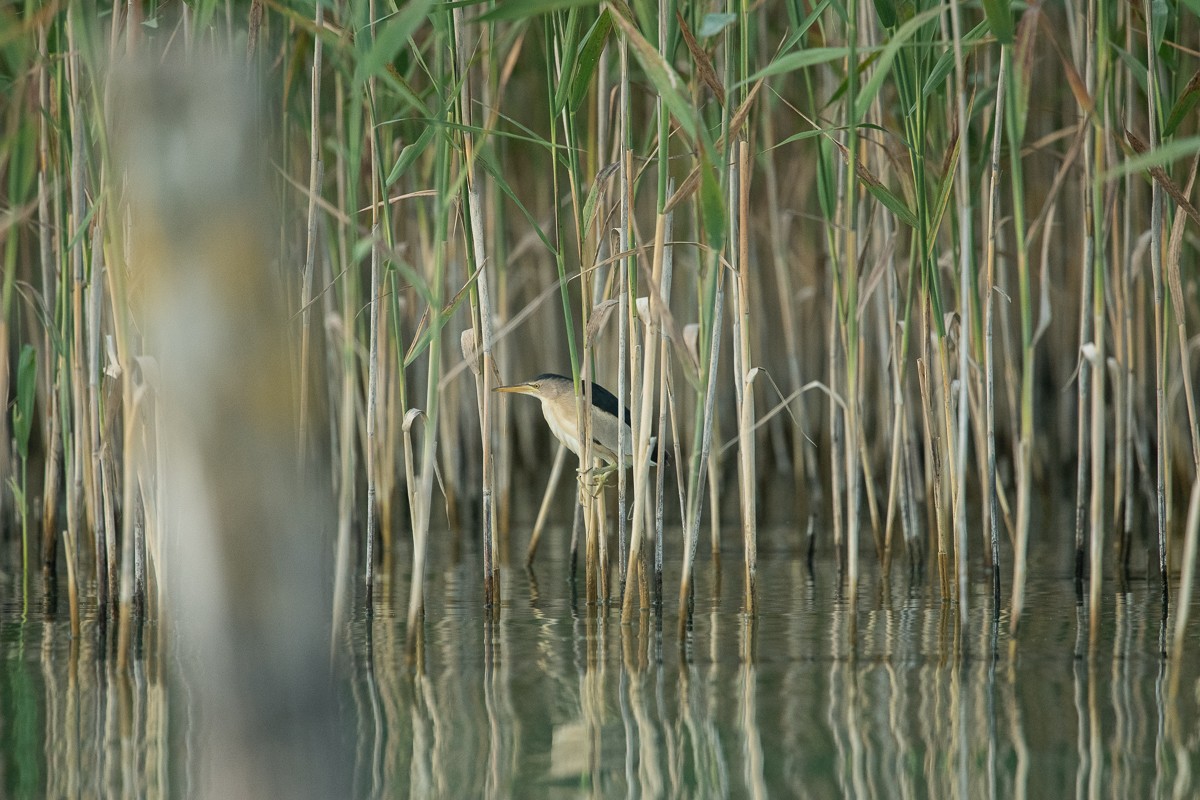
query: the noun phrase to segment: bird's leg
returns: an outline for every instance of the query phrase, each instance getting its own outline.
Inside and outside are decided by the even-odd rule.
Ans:
[[[578,473],[580,482],[593,498],[599,496],[603,491],[609,476],[615,469],[615,466],[607,466],[595,467],[585,470],[581,468]]]

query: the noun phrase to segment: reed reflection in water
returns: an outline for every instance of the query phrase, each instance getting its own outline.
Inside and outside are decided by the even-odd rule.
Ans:
[[[1157,588],[1139,579],[1103,599],[1104,638],[1089,658],[1086,636],[1088,612],[1069,579],[1033,582],[1035,608],[1017,657],[1010,660],[1005,612],[993,620],[987,581],[974,582],[969,629],[959,632],[957,608],[937,602],[927,580],[894,579],[889,587],[868,574],[856,616],[838,596],[833,564],[818,564],[813,578],[802,560],[778,554],[762,563],[763,602],[757,621],[740,613],[736,568],[699,570],[693,628],[683,651],[675,642],[670,615],[642,614],[633,625],[621,625],[619,612],[590,610],[572,595],[564,560],[552,550],[534,574],[508,569],[498,621],[490,621],[478,600],[478,554],[469,552],[443,571],[429,573],[424,639],[413,665],[404,656],[407,573],[386,574],[373,621],[360,614],[352,626],[350,673],[340,688],[357,759],[347,797],[477,797],[675,796],[688,797],[1193,797],[1200,749],[1196,731],[1200,672],[1191,658],[1174,664],[1159,657],[1172,620],[1162,618]],[[119,669],[111,645],[88,627],[72,642],[62,597],[33,605],[23,620],[12,576],[5,574],[0,660],[0,785],[5,796],[186,796],[192,792],[195,708],[186,687],[165,688],[171,672],[155,659],[157,628],[149,626],[141,656]]]

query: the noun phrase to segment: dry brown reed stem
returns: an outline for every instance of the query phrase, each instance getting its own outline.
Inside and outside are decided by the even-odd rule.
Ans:
[[[396,467],[401,458],[398,450],[400,438],[394,434],[399,430],[402,401],[404,396],[398,385],[402,379],[402,370],[397,368],[401,357],[397,352],[396,339],[388,334],[393,325],[391,305],[387,298],[390,292],[385,282],[381,287],[379,330],[380,344],[379,367],[381,371],[380,382],[379,425],[383,432],[378,443],[377,497],[380,550],[379,567],[382,573],[390,575],[394,565],[395,522],[393,500],[397,484],[398,471]]]
[[[590,366],[594,345],[588,324],[591,301],[588,281],[581,279],[582,313],[581,323],[584,331],[583,352],[581,360],[584,366],[581,378],[583,393],[577,396],[576,402],[581,446],[578,497],[584,507],[585,539],[584,545],[585,563],[585,593],[587,604],[593,605],[602,598],[601,589],[600,547],[598,519],[603,512],[602,493],[598,494],[590,487],[590,477],[598,462],[592,456],[591,420],[592,390],[592,372]]]
[[[118,561],[116,557],[116,531],[112,516],[108,511],[111,507],[111,481],[107,472],[102,445],[108,431],[102,430],[100,405],[101,395],[99,356],[100,323],[101,271],[100,225],[103,220],[98,218],[92,232],[91,262],[89,271],[91,278],[84,289],[86,308],[85,313],[86,366],[87,382],[86,391],[88,416],[86,425],[92,482],[97,510],[97,523],[102,533],[98,533],[97,540],[103,542],[106,571],[106,595],[109,599],[109,610],[115,610],[117,599]],[[124,429],[126,433],[124,452],[132,452],[128,439],[133,427],[129,418],[129,402],[124,402],[121,409],[126,416]],[[131,489],[132,480],[122,483]],[[81,352],[78,359],[82,363],[85,357]],[[128,381],[126,375],[122,375],[122,382]],[[132,502],[124,507],[132,510]],[[125,463],[129,465],[133,461],[126,458]],[[132,519],[132,512],[125,517]]]
[[[1091,394],[1090,425],[1090,557],[1089,561],[1090,599],[1089,642],[1093,652],[1098,645],[1103,577],[1104,501],[1106,486],[1106,429],[1105,378],[1107,374],[1105,330],[1106,312],[1106,256],[1102,233],[1105,214],[1101,176],[1105,160],[1105,144],[1110,138],[1108,114],[1103,114],[1100,126],[1093,126],[1091,146],[1084,167],[1084,176],[1088,183],[1089,239],[1087,254],[1090,258],[1092,327],[1091,348],[1085,345],[1084,356],[1090,363]],[[1105,68],[1107,55],[1099,53],[1099,43],[1108,40],[1103,11],[1096,0],[1088,0],[1087,53],[1085,80],[1089,94],[1094,97],[1107,90],[1108,76]]]
[[[969,331],[961,326],[963,318],[959,316],[955,323],[958,331],[937,337],[935,356],[941,380],[938,392],[940,403],[940,421],[945,437],[942,456],[942,472],[947,484],[946,490],[950,508],[943,518],[946,553],[942,566],[944,574],[942,578],[947,600],[956,596],[958,584],[956,578],[957,550],[957,537],[955,527],[957,512],[955,500],[958,496],[958,473],[952,458],[957,453],[955,420],[952,407],[952,383],[950,377],[950,338],[954,337],[953,346],[969,348]]]
[[[1166,270],[1168,283],[1171,294],[1178,338],[1180,363],[1180,381],[1183,385],[1187,414],[1187,426],[1192,449],[1193,469],[1200,475],[1200,426],[1197,421],[1196,399],[1193,384],[1193,371],[1190,367],[1191,359],[1189,353],[1187,329],[1187,305],[1185,304],[1180,265],[1184,231],[1189,220],[1185,213],[1177,213],[1173,222],[1166,252]],[[1194,187],[1200,162],[1200,153],[1193,157],[1184,194],[1190,196]]]
[[[98,505],[86,490],[84,464],[88,465],[90,480],[94,486],[96,481],[92,471],[96,466],[89,451],[90,444],[87,382],[84,369],[85,361],[83,301],[84,267],[84,236],[76,236],[70,253],[71,275],[71,343],[70,350],[72,417],[76,424],[71,441],[72,482],[68,492],[68,525],[72,525],[76,534],[90,521],[95,566],[97,613],[102,620],[107,614],[109,605],[109,565],[106,550],[106,539]],[[85,141],[83,111],[80,95],[80,55],[76,40],[75,9],[68,9],[66,28],[70,54],[67,59],[69,124],[72,149],[70,172],[70,229],[78,231],[83,227],[85,214],[84,158],[88,148]]]
[[[861,529],[860,501],[863,475],[857,458],[862,440],[861,409],[861,379],[863,340],[860,327],[861,313],[859,298],[859,267],[860,187],[856,179],[856,171],[860,158],[859,121],[854,102],[845,102],[846,158],[840,179],[845,192],[839,197],[838,212],[840,216],[839,246],[834,259],[839,270],[837,300],[841,306],[840,313],[846,406],[843,413],[845,435],[842,466],[845,471],[846,506],[847,590],[851,605],[857,603],[859,576],[859,545]],[[851,3],[846,28],[849,56],[847,61],[848,98],[857,95],[857,49],[868,26],[862,25],[858,15],[859,3]]]
[[[899,392],[899,363],[895,356],[903,339],[898,324],[898,298],[896,292],[895,252],[887,256],[891,263],[883,280],[886,293],[881,302],[883,307],[880,356],[883,361],[882,369],[884,377],[880,382],[880,409],[892,408],[888,422],[887,477],[887,499],[883,514],[882,548],[880,552],[880,572],[884,581],[888,581],[892,567],[893,534],[895,529],[896,507],[900,501],[901,481],[900,460],[901,422],[904,403]],[[891,220],[885,216],[877,225],[886,242],[892,239],[893,232]]]
[[[882,561],[884,546],[882,538],[883,534],[874,482],[866,479],[871,473],[872,456],[868,451],[867,436],[860,436],[858,451],[858,468],[861,472],[861,492],[866,498],[868,512],[871,524],[871,532],[875,547],[877,559]]]
[[[321,92],[321,76],[323,49],[323,6],[317,2],[314,13],[313,58],[311,77],[309,142],[310,146],[308,200],[306,223],[306,253],[301,282],[300,313],[300,362],[299,435],[301,458],[306,458],[308,450],[310,383],[309,378],[310,360],[312,283],[317,249],[317,198],[322,187],[323,164],[320,158],[321,139],[320,128]]]
[[[381,163],[378,138],[376,114],[377,103],[376,78],[373,73],[367,78],[364,114],[369,145],[370,169],[368,173],[371,225],[370,272],[369,284],[368,375],[365,411],[366,523],[364,557],[365,604],[368,614],[373,612],[377,530],[377,493],[379,449],[376,434],[378,419],[377,405],[380,367],[379,342],[381,274],[381,257],[380,247],[382,231],[381,209],[382,205],[382,184],[386,169]],[[375,0],[368,0],[369,23],[368,27],[370,42],[375,43],[377,21]]]
[[[887,337],[887,362],[886,369],[892,415],[890,430],[891,442],[889,456],[888,492],[884,523],[883,552],[881,562],[881,572],[886,578],[890,573],[894,524],[898,504],[905,541],[912,535],[905,510],[909,502],[908,491],[907,470],[903,468],[903,453],[907,451],[907,437],[906,432],[907,412],[902,383],[901,353],[907,352],[909,325],[897,336],[894,332],[899,330],[898,309],[898,289],[895,268],[890,268],[887,273],[886,331],[893,332],[892,336]],[[890,225],[886,217],[883,222],[885,236],[890,240],[891,234]]]
[[[710,549],[714,562],[719,562],[720,558],[721,546],[722,519],[719,510],[721,506],[721,475],[719,455],[715,449],[710,449],[708,456],[707,489],[709,496],[709,506],[713,511],[709,515]],[[721,437],[720,416],[714,408],[713,430],[715,438],[719,441]]]
[[[1089,493],[1090,438],[1088,434],[1091,405],[1090,362],[1078,354],[1077,397],[1076,532],[1076,580],[1080,581],[1084,578],[1085,563],[1087,507],[1085,500]],[[1089,127],[1083,134],[1083,167],[1079,180],[1080,191],[1083,201],[1083,246],[1081,278],[1079,290],[1079,351],[1092,340],[1092,315],[1088,313],[1088,303],[1092,293],[1095,239],[1092,186],[1089,180],[1095,142],[1095,132]],[[1093,61],[1078,49],[1082,43],[1078,37],[1072,37],[1075,61],[1084,61],[1087,72],[1087,93],[1094,97]],[[1091,29],[1090,13],[1083,22],[1089,33]],[[1076,16],[1083,16],[1083,12],[1076,9]]]
[[[833,542],[838,561],[839,575],[845,568],[847,559],[843,480],[844,470],[842,466],[846,451],[844,437],[843,417],[845,412],[842,405],[830,402],[827,420],[829,434],[830,484],[830,511],[832,518]],[[826,348],[828,386],[833,390],[842,385],[842,375],[844,368],[841,349],[838,345],[838,334],[840,322],[837,300],[835,296],[830,299],[829,318]],[[829,233],[827,245],[832,252],[834,233]],[[830,270],[837,269],[830,258]],[[841,189],[841,180],[839,176],[839,192]]]
[[[1098,646],[1101,608],[1101,591],[1103,580],[1105,457],[1105,437],[1104,380],[1107,372],[1104,360],[1104,348],[1098,343],[1085,349],[1084,358],[1089,359],[1092,372],[1091,445],[1091,493],[1089,511],[1091,522],[1089,558],[1089,609],[1090,645],[1093,649]],[[1097,331],[1101,327],[1097,321]]]
[[[638,588],[643,609],[648,604],[645,592],[647,582],[643,567],[642,548],[647,535],[645,524],[650,494],[648,481],[652,416],[651,412],[658,353],[660,349],[653,346],[654,336],[658,329],[658,310],[651,305],[649,323],[645,338],[647,345],[642,362],[641,382],[638,391],[640,402],[639,415],[634,418],[638,424],[634,444],[633,464],[634,474],[634,504],[626,582],[622,608],[622,622],[627,623],[632,620],[635,582]],[[652,284],[660,283],[666,243],[665,239],[666,215],[660,213],[656,220],[651,279]]]
[[[668,338],[665,328],[660,326],[658,331],[659,341],[659,360],[662,366],[659,371],[659,416],[656,428],[658,432],[656,462],[659,466],[656,475],[656,500],[654,542],[654,596],[661,605],[662,600],[664,489],[665,477],[667,416],[670,400],[668,374],[670,369],[668,354]],[[674,213],[666,212],[664,223],[664,239],[667,244],[662,259],[662,272],[659,288],[659,297],[664,305],[669,304],[673,279],[674,248],[672,244]],[[672,438],[676,445],[675,461],[677,470],[682,468],[683,460],[679,451],[679,436],[673,432]],[[680,493],[680,518],[684,520],[684,498]],[[668,181],[668,196],[673,189],[673,181]],[[645,315],[648,320],[652,313],[648,307]],[[672,411],[672,424],[677,415]]]
[[[1136,308],[1131,274],[1134,250],[1132,243],[1132,208],[1127,204],[1122,213],[1122,224],[1114,227],[1114,239],[1120,235],[1121,248],[1114,247],[1114,253],[1120,254],[1115,285],[1115,302],[1118,312],[1114,317],[1115,360],[1118,374],[1114,377],[1115,414],[1114,423],[1114,474],[1113,511],[1114,530],[1117,538],[1114,554],[1116,567],[1122,575],[1128,567],[1129,546],[1133,530],[1134,476],[1133,468],[1137,428],[1135,417],[1135,366],[1138,361],[1134,323]],[[1130,176],[1126,176],[1124,190],[1127,194],[1131,189]]]
[[[510,538],[512,506],[513,469],[515,448],[512,421],[506,411],[505,401],[501,400],[497,408],[496,415],[498,428],[494,469],[496,498],[497,533]],[[503,255],[501,255],[501,267],[498,271],[497,302],[497,319],[503,326],[512,319],[508,275],[508,270],[503,268]],[[494,342],[498,350],[497,359],[500,363],[511,363],[509,343],[498,336]],[[492,184],[488,184],[491,190],[489,206],[494,208],[500,204],[498,196],[500,190]],[[502,246],[503,230],[494,230],[491,239],[498,251]],[[548,487],[548,493],[543,497],[542,506],[548,507],[548,498],[551,494]]]
[[[498,608],[499,561],[495,528],[492,388],[495,369],[493,358],[493,323],[483,220],[481,181],[476,164],[476,145],[469,133],[463,132],[463,149],[466,199],[472,259],[471,266],[475,274],[475,291],[472,296],[472,324],[474,332],[472,344],[471,365],[476,377],[478,410],[480,420],[482,471],[481,526],[483,530],[484,564],[484,601],[486,606]],[[471,80],[469,74],[470,56],[463,8],[455,8],[452,12],[455,29],[457,72],[462,77],[459,99],[459,113],[463,124],[470,128],[472,124]],[[464,348],[464,359],[469,356]]]
[[[757,542],[757,525],[753,381],[757,371],[753,366],[750,343],[751,319],[749,296],[749,203],[750,167],[749,146],[744,138],[737,142],[736,194],[737,206],[736,246],[737,250],[736,272],[737,276],[736,289],[738,313],[735,334],[737,345],[734,370],[738,409],[739,469],[744,565],[744,613],[751,615],[756,614]]]
[[[970,406],[969,389],[972,382],[969,359],[973,326],[971,322],[973,280],[971,276],[974,244],[972,215],[974,193],[970,184],[969,168],[970,164],[966,83],[966,71],[963,54],[960,3],[951,3],[949,7],[955,67],[954,72],[956,127],[960,134],[956,181],[959,204],[960,269],[959,276],[960,327],[958,373],[958,416],[956,464],[957,485],[954,497],[955,519],[955,550],[960,624],[965,628],[968,620],[967,563],[968,542],[966,505],[967,467],[967,444]],[[993,398],[991,392],[991,331],[990,324],[985,334],[988,391],[986,401],[989,432],[994,432]],[[990,307],[993,273],[989,270],[985,290],[985,301]],[[994,435],[989,437],[986,449],[990,459],[990,464],[994,464]],[[999,130],[993,130],[993,138],[1000,139]],[[991,487],[995,481],[988,481],[984,487]],[[990,500],[991,488],[985,488]],[[989,501],[984,507],[992,508]]]
[[[370,252],[370,299],[368,371],[368,382],[365,409],[365,423],[366,517],[364,559],[364,600],[368,613],[372,612],[374,601],[374,573],[376,556],[377,520],[376,494],[378,449],[376,436],[379,359],[379,327],[380,255],[378,242],[380,233],[379,223],[376,217],[372,225],[372,244]],[[378,191],[376,181],[372,180],[372,196]],[[379,167],[377,159],[372,157],[373,171]],[[376,205],[371,216],[377,217]]]
[[[933,533],[937,555],[941,594],[943,599],[949,599],[950,593],[946,563],[948,556],[947,537],[943,489],[943,455],[941,441],[937,434],[938,422],[931,389],[928,364],[929,352],[928,345],[929,327],[926,321],[923,327],[927,334],[923,338],[924,357],[918,359],[917,367],[922,413],[926,458],[926,498],[932,498],[933,512]],[[924,315],[928,315],[928,304],[923,302]]]
[[[1196,407],[1195,390],[1192,384],[1193,371],[1187,367],[1192,359],[1188,351],[1187,305],[1183,298],[1183,287],[1180,274],[1180,251],[1183,241],[1183,230],[1187,223],[1187,217],[1179,213],[1171,225],[1170,245],[1166,249],[1166,275],[1171,292],[1171,304],[1175,309],[1175,329],[1180,340],[1180,381],[1183,385],[1183,396],[1188,412],[1188,429],[1189,437],[1192,442],[1192,466],[1200,474],[1200,428],[1196,419]],[[1195,179],[1195,168],[1197,161],[1193,161],[1192,178]]]
[[[115,263],[104,264],[101,228],[108,217],[106,206],[98,213],[93,234],[93,260],[90,285],[90,316],[89,389],[93,397],[95,430],[100,430],[100,412],[97,398],[102,390],[101,344],[101,299],[106,285],[111,297],[121,299],[114,309],[112,325],[116,342],[113,367],[119,372],[122,420],[121,431],[123,459],[120,463],[101,463],[103,502],[105,509],[110,564],[119,564],[119,574],[114,574],[110,586],[111,596],[118,600],[118,663],[123,667],[130,653],[130,638],[134,624],[140,624],[144,603],[144,502],[141,490],[150,465],[140,456],[145,450],[140,441],[147,430],[144,424],[142,406],[147,392],[136,390],[128,310],[131,305],[122,275],[128,254],[114,252]],[[122,229],[113,236],[116,252],[130,241],[124,234],[126,221],[133,215],[114,213],[114,225]],[[121,554],[118,562],[117,524],[115,517],[117,491],[121,495]],[[100,182],[103,187],[108,182],[109,164],[101,163]],[[110,423],[105,426],[105,441],[116,439],[110,416]],[[113,473],[120,471],[121,487],[112,486]],[[97,439],[92,447],[100,447]]]
[[[419,489],[421,485],[415,472],[412,441],[412,426],[423,413],[418,409],[411,409],[406,412],[402,425],[403,445],[406,478],[409,500],[410,520],[413,542],[413,562],[408,605],[406,631],[406,651],[410,660],[414,657],[420,636],[420,622],[424,605],[424,589],[423,582],[428,544],[429,512],[428,496]],[[425,436],[431,435],[427,425]]]
[[[625,143],[630,140],[628,96],[627,40],[622,37],[622,80],[620,84],[620,123],[619,212],[620,220],[617,234],[619,251],[624,254],[629,253],[633,199],[632,152]],[[618,371],[617,382],[618,420],[624,419],[627,390],[627,376],[636,377],[635,356],[630,352],[628,367],[626,362],[629,335],[637,336],[636,326],[631,325],[632,310],[629,301],[630,271],[630,257],[624,256],[618,260]],[[618,436],[617,448],[618,516],[618,593],[623,594],[628,574],[627,565],[626,520],[627,484],[626,465],[633,454],[625,452],[625,436]],[[631,420],[639,420],[636,398],[631,413]]]
[[[41,551],[43,574],[49,577],[55,574],[57,551],[57,517],[61,480],[63,446],[60,431],[60,383],[63,374],[62,357],[52,345],[53,325],[47,324],[42,339],[42,368],[38,371],[45,376],[46,420],[45,432],[48,445],[43,484],[43,522]],[[60,243],[59,237],[52,237],[53,224],[50,203],[50,120],[50,114],[40,114],[38,125],[37,207],[38,249],[42,286],[47,308],[58,308],[56,282],[50,278],[52,265],[61,262],[55,252]],[[37,51],[40,62],[37,69],[37,95],[40,108],[50,109],[50,62],[47,44],[48,24],[39,26],[37,34]],[[9,339],[7,318],[0,312],[0,397],[8,397],[9,369],[8,365]],[[0,441],[9,442],[7,415],[0,414]],[[0,448],[0,470],[8,475],[7,448]],[[0,520],[5,518],[5,501],[0,497]],[[55,191],[56,207],[59,193]]]
[[[1182,569],[1173,636],[1171,656],[1173,673],[1176,679],[1172,684],[1172,697],[1176,697],[1178,674],[1184,664],[1185,637],[1195,580],[1197,552],[1200,547],[1200,474],[1194,479],[1189,501],[1184,544],[1182,554]]]
[[[1014,640],[1018,634],[1024,606],[1032,500],[1031,496],[1035,431],[1033,388],[1036,345],[1050,323],[1050,311],[1048,301],[1052,237],[1043,231],[1042,239],[1039,318],[1034,328],[1031,261],[1027,246],[1018,246],[1016,257],[1019,281],[1023,283],[1021,303],[1030,306],[1022,311],[1029,316],[1022,319],[1022,344],[1018,436],[1016,452],[1017,505],[1013,562],[1013,585],[1010,615],[1010,635]],[[1035,231],[1044,222],[1044,231],[1054,230],[1058,211],[1056,190],[1052,189],[1041,212],[1025,234],[1022,230],[1024,216],[1022,204],[1014,202],[1016,242],[1032,242]],[[1014,193],[1023,183],[1019,163],[1013,171]],[[1064,186],[1066,163],[1055,176],[1053,187]],[[1022,111],[1016,105],[1024,100],[1019,96],[1010,100],[1010,114]],[[1021,141],[1009,141],[1010,153],[1018,153]],[[1077,134],[1071,150],[1081,148],[1084,140]],[[1025,64],[1019,64],[1017,69],[1025,69]]]
[[[637,326],[632,319],[625,322],[634,333],[629,351],[629,373],[635,379],[630,381],[631,385],[629,411],[631,423],[630,430],[633,450],[627,456],[636,480],[637,474],[637,435],[642,423],[642,409],[640,387],[636,382],[637,375],[641,375],[648,365],[644,362],[641,340],[637,334]],[[637,583],[640,596],[646,595],[646,574],[644,557],[636,560],[637,568]],[[625,586],[628,582],[628,564],[621,564],[617,570],[626,577],[626,582],[618,582],[618,597],[624,599]],[[645,486],[635,483],[634,509],[637,510],[636,494],[647,490]],[[619,506],[619,512],[622,517],[619,530],[625,531],[625,508]],[[620,419],[624,419],[625,410],[619,408],[624,402],[623,398],[617,401],[620,412]],[[625,373],[624,360],[620,364],[620,372]],[[636,526],[630,529],[630,536],[634,535]],[[646,529],[642,528],[642,535],[646,537]],[[631,310],[637,307],[630,303]],[[620,471],[624,474],[624,463]]]
[[[80,630],[79,578],[76,565],[76,550],[70,529],[64,529],[64,553],[67,571],[68,606],[71,632],[73,641],[78,641]]]
[[[724,304],[724,265],[718,257],[714,262],[715,298],[713,304],[713,313],[708,362],[704,371],[705,389],[700,452],[694,456],[696,466],[693,470],[694,479],[689,479],[688,509],[685,524],[684,560],[680,582],[678,634],[680,641],[684,639],[691,614],[692,575],[703,505],[703,494],[710,465],[710,457],[715,464],[715,455],[712,451],[715,405]],[[719,508],[714,502],[711,514],[714,518],[719,517]]]
[[[346,619],[352,593],[350,576],[353,571],[351,560],[352,524],[354,512],[356,461],[354,445],[354,416],[356,377],[353,334],[353,300],[351,292],[343,291],[340,315],[340,325],[330,343],[331,348],[336,340],[339,345],[337,363],[341,368],[341,393],[338,408],[336,441],[339,449],[337,462],[340,467],[337,483],[338,491],[338,511],[333,607],[334,637],[330,645],[335,648],[340,624]]]
[[[355,272],[347,270],[338,277],[343,289],[340,293],[322,292],[327,301],[326,323],[329,360],[340,380],[340,393],[331,392],[331,438],[336,445],[337,527],[333,608],[335,633],[330,647],[336,647],[338,626],[345,618],[352,594],[352,527],[356,494],[357,452],[355,445],[355,405],[359,381],[354,324],[356,313]],[[347,148],[336,148],[335,153],[336,202],[326,210],[338,212],[332,216],[338,223],[337,233],[338,263],[350,265],[351,239],[354,234],[354,226],[348,215],[337,210],[357,208],[359,199],[350,197],[353,174],[359,167],[351,165]],[[334,82],[335,135],[338,141],[347,141],[346,119],[349,112],[347,94],[343,81]],[[328,277],[327,286],[335,282],[333,264],[326,262]],[[340,299],[340,305],[334,306],[335,299]]]
[[[624,437],[618,437],[617,450],[617,546],[617,595],[623,595],[626,579],[627,539],[626,535],[627,497],[628,486],[626,467],[633,454],[626,452]],[[628,342],[630,327],[630,314],[628,298],[628,275],[623,259],[617,278],[619,284],[618,337],[617,359],[618,371],[617,390],[618,406],[617,410],[618,420],[625,417],[625,398],[627,394],[626,377],[633,365],[627,364],[626,355],[629,351]],[[632,420],[638,420],[636,406],[629,408]],[[637,357],[630,353],[631,362]]]
[[[827,385],[833,393],[846,386],[846,359],[845,318],[843,314],[845,265],[842,250],[845,246],[846,211],[847,195],[853,193],[853,189],[848,187],[849,169],[837,169],[836,174],[836,207],[832,214],[831,224],[826,226],[825,245],[829,262],[829,281],[833,289],[829,294],[828,325],[826,345],[827,368]],[[845,482],[849,449],[846,440],[846,403],[830,403],[828,411],[830,510],[832,516],[834,547],[838,560],[839,580],[846,574],[849,552],[847,527],[849,523],[845,501],[848,490]],[[850,121],[850,142],[855,138],[853,125]],[[845,145],[835,141],[835,145],[847,153]],[[847,75],[853,74],[853,69],[847,69]],[[847,66],[854,59],[848,57]],[[854,162],[847,156],[847,164]]]
[[[68,380],[68,400],[71,404],[71,419],[77,422],[68,446],[67,463],[71,474],[67,489],[67,525],[78,542],[82,537],[85,521],[83,441],[86,423],[81,393],[84,385],[83,360],[83,313],[80,309],[83,277],[83,236],[76,236],[68,258],[71,265],[71,294],[70,307],[71,329],[70,344],[64,343],[70,376]],[[67,46],[70,52],[66,59],[67,89],[67,113],[73,153],[77,155],[71,167],[68,220],[72,230],[77,230],[82,219],[83,189],[76,185],[83,181],[82,152],[73,145],[83,146],[83,123],[78,94],[80,54],[76,44],[75,10],[67,10]],[[91,550],[96,566],[96,607],[101,619],[108,602],[106,592],[109,583],[103,577],[103,531],[98,524],[91,528]]]
[[[1156,488],[1158,517],[1157,524],[1160,580],[1164,597],[1169,593],[1168,559],[1166,533],[1169,514],[1166,485],[1170,462],[1169,453],[1168,410],[1166,405],[1165,344],[1165,320],[1162,234],[1163,230],[1163,190],[1159,181],[1152,181],[1151,188],[1150,247],[1152,271],[1154,314],[1154,353],[1156,374],[1157,470]],[[1147,7],[1146,42],[1147,66],[1147,105],[1148,145],[1153,149],[1159,146],[1158,125],[1158,72],[1157,55],[1152,36],[1154,10]]]
[[[485,601],[498,610],[499,555],[495,526],[494,487],[494,476],[492,388],[496,372],[493,357],[492,315],[484,245],[484,235],[481,210],[482,197],[478,187],[479,174],[469,165],[474,179],[468,178],[469,207],[476,263],[478,267],[476,290],[478,309],[473,321],[481,330],[482,348],[472,362],[476,367],[482,450],[482,496],[481,522],[485,552]]]

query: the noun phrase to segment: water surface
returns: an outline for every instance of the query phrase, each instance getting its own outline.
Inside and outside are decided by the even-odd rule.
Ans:
[[[551,534],[532,574],[516,566],[503,569],[499,612],[491,617],[482,609],[477,546],[442,536],[431,554],[422,648],[415,664],[405,658],[408,550],[399,546],[391,574],[383,574],[376,613],[370,620],[360,606],[346,638],[348,676],[341,692],[354,797],[1032,797],[1098,796],[1191,798],[1197,793],[1200,635],[1192,624],[1183,664],[1162,657],[1175,617],[1165,616],[1155,581],[1106,582],[1098,641],[1088,642],[1088,607],[1068,574],[1034,576],[1029,587],[1028,618],[1015,649],[1008,634],[1007,586],[998,616],[982,569],[971,578],[967,625],[960,627],[958,605],[940,602],[935,575],[912,576],[901,560],[887,583],[869,563],[856,605],[842,595],[832,560],[818,557],[811,571],[784,531],[765,532],[760,557],[758,616],[743,615],[741,557],[730,549],[717,564],[704,553],[698,567],[694,615],[685,640],[677,634],[678,558],[667,559],[665,606],[622,625],[618,609],[588,607],[568,577],[564,531]],[[47,600],[35,584],[26,602],[18,576],[6,571],[0,578],[0,791],[4,797],[191,796],[199,784],[188,756],[197,745],[186,687],[175,686],[159,655],[162,632],[148,624],[139,656],[121,663],[111,636],[101,638],[87,608],[79,638],[72,638],[63,597]],[[525,540],[517,531],[510,550],[518,564]]]

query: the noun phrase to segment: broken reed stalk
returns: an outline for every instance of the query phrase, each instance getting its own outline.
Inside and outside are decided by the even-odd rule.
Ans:
[[[413,563],[407,614],[406,635],[406,651],[410,659],[414,657],[417,643],[420,639],[419,628],[424,606],[424,575],[428,547],[429,507],[415,471],[412,441],[412,426],[423,413],[418,409],[411,409],[405,413],[402,427],[406,482],[409,500],[410,520],[413,543]],[[426,424],[426,440],[430,437],[429,428]]]

